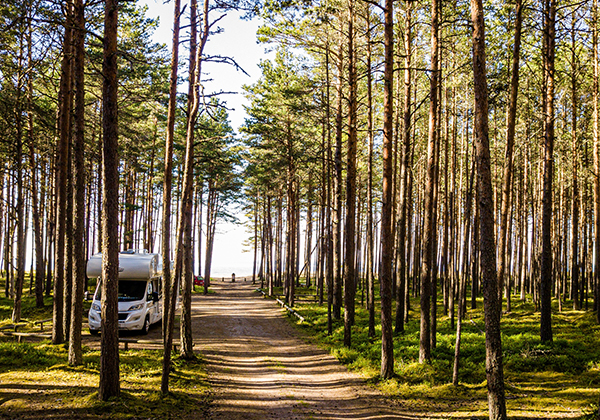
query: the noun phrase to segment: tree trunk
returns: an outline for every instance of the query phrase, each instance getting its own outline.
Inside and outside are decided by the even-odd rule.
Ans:
[[[571,298],[573,301],[573,310],[580,310],[578,297],[579,283],[578,249],[579,237],[579,197],[578,174],[579,157],[578,154],[578,143],[577,124],[579,112],[577,85],[578,81],[577,76],[578,69],[577,65],[576,44],[576,13],[574,9],[572,16],[571,45],[571,105],[572,109],[571,113],[572,117],[571,135],[572,157],[572,193],[571,214],[572,218],[571,225],[571,262],[570,266],[571,276]]]
[[[15,156],[15,165],[17,194],[16,211],[16,244],[17,248],[16,257],[17,274],[13,292],[14,301],[12,319],[14,323],[20,322],[21,318],[22,296],[24,284],[25,270],[25,250],[26,244],[25,227],[26,223],[25,220],[24,207],[25,203],[23,181],[23,141],[22,137],[23,133],[23,122],[21,104],[21,86],[16,86],[15,128],[16,133]],[[23,43],[21,39],[20,46],[20,54],[19,61],[22,65],[23,57]],[[17,79],[22,80],[22,66],[20,64]]]
[[[118,0],[106,0],[105,7],[104,35],[103,90],[103,207],[102,218],[103,230],[102,251],[102,284],[101,341],[99,397],[102,401],[106,401],[113,397],[118,397],[120,392],[119,375],[118,309],[119,237],[118,233],[119,191],[118,119],[117,112],[118,97],[117,66],[117,38]]]
[[[203,31],[200,48],[197,44],[197,0],[192,0],[190,12],[190,47],[189,70],[188,111],[184,173],[182,199],[180,215],[178,226],[178,236],[175,261],[175,271],[176,275],[171,295],[175,297],[180,280],[182,285],[181,326],[181,354],[183,358],[190,359],[194,358],[193,347],[191,305],[193,278],[192,251],[192,219],[194,183],[194,133],[199,106],[199,89],[201,66],[200,60],[204,45],[208,35],[208,30]],[[208,29],[208,0],[204,0],[204,20],[205,29]],[[174,316],[176,299],[172,299],[171,307],[169,312],[174,324]]]
[[[486,335],[486,370],[488,394],[489,420],[505,420],[506,416],[503,371],[502,348],[500,329],[500,309],[501,305],[499,299],[496,266],[496,246],[494,234],[494,216],[493,193],[491,179],[491,168],[488,129],[488,107],[485,42],[485,33],[482,0],[471,0],[471,12],[473,27],[473,62],[475,105],[475,141],[478,181],[477,185],[480,216],[480,224],[481,264],[483,283],[485,323]]]
[[[542,242],[540,287],[541,319],[540,338],[542,342],[552,341],[551,303],[552,281],[552,239],[551,235],[552,225],[552,196],[554,133],[554,75],[556,6],[554,0],[544,0],[544,57],[545,89],[544,136],[543,159],[544,164],[543,175],[542,214]]]
[[[85,166],[85,139],[84,135],[85,121],[84,63],[85,46],[84,42],[85,32],[85,20],[83,0],[75,0],[74,19],[75,23],[74,38],[74,63],[75,115],[75,126],[73,150],[75,173],[75,187],[73,229],[74,236],[73,243],[73,279],[72,300],[73,308],[70,321],[69,348],[69,365],[74,366],[80,365],[83,359],[81,337],[83,318],[83,302],[86,264],[85,245]]]
[[[393,190],[393,88],[394,67],[393,54],[394,49],[393,32],[393,0],[386,0],[384,12],[385,17],[384,26],[384,112],[383,135],[383,181],[381,227],[381,257],[380,280],[381,312],[382,344],[381,369],[380,375],[384,380],[393,377],[394,370],[392,322],[392,266],[394,243],[394,237],[392,236]]]
[[[171,362],[172,334],[168,333],[169,310],[171,306],[171,299],[176,298],[172,296],[171,255],[170,243],[171,239],[171,194],[173,171],[173,148],[174,130],[176,107],[178,58],[179,44],[180,18],[180,0],[174,0],[174,15],[172,46],[169,102],[168,107],[166,144],[165,149],[165,171],[163,183],[162,245],[163,281],[164,289],[163,338],[163,367],[161,382],[161,392],[166,395],[169,391],[169,375]]]
[[[430,311],[431,301],[431,277],[432,273],[434,249],[433,249],[435,230],[433,225],[434,210],[433,205],[434,201],[436,170],[436,161],[438,113],[438,99],[439,71],[438,67],[439,53],[439,12],[440,6],[438,0],[432,0],[431,9],[431,65],[430,88],[429,131],[427,153],[427,168],[425,188],[424,236],[423,259],[421,270],[421,308],[419,362],[423,363],[431,359],[431,316]]]
[[[372,67],[371,28],[371,12],[370,7],[367,3],[367,38],[366,42],[367,52],[367,89],[368,111],[368,170],[367,205],[367,240],[366,274],[367,278],[367,307],[369,315],[368,328],[368,335],[371,339],[375,337],[375,296],[374,261],[375,255],[374,251],[375,243],[374,239],[373,202],[373,159],[374,155],[373,108]]]
[[[404,67],[404,97],[403,120],[403,138],[402,157],[399,181],[399,209],[398,232],[397,258],[398,264],[398,281],[396,293],[396,306],[395,329],[396,334],[404,332],[405,293],[407,273],[406,245],[407,241],[406,235],[408,196],[407,192],[409,164],[409,157],[411,149],[411,77],[412,39],[412,4],[409,0],[405,2],[406,8],[404,26],[404,52],[405,56]]]
[[[72,90],[71,85],[71,67],[72,33],[71,29],[72,1],[68,0],[66,10],[67,12],[63,45],[63,57],[61,67],[61,76],[59,96],[60,100],[59,127],[60,136],[57,148],[56,163],[56,176],[55,180],[56,190],[56,206],[55,215],[56,219],[55,242],[54,283],[53,290],[54,303],[53,310],[53,321],[52,344],[63,344],[65,334],[63,322],[64,314],[64,270],[67,194],[67,181],[68,151],[70,139],[70,122]]]
[[[345,240],[344,301],[344,346],[351,347],[351,328],[354,323],[355,301],[355,291],[356,261],[355,257],[356,247],[356,183],[357,171],[356,167],[357,149],[357,81],[354,48],[354,0],[349,0],[348,37],[348,59],[349,89],[348,120],[349,130],[347,144],[346,207]]]
[[[599,96],[599,84],[598,80],[599,76],[598,49],[598,1],[594,0],[593,5],[593,78],[593,147],[594,180],[593,182],[594,200],[594,267],[600,267],[600,150],[599,119],[600,119],[598,106]],[[600,282],[600,270],[595,268],[593,279],[594,289],[595,305],[597,308],[597,302],[599,298],[597,289]],[[600,310],[596,310],[596,316],[597,322],[600,323]]]
[[[504,175],[502,187],[502,195],[499,244],[498,249],[498,276],[500,300],[501,300],[504,287],[504,280],[507,262],[507,242],[509,233],[508,230],[508,217],[510,209],[512,182],[515,129],[517,105],[519,81],[519,72],[522,14],[522,0],[516,0],[515,9],[515,21],[513,55],[511,74],[510,93],[507,120],[506,149],[504,169]],[[508,286],[507,288],[507,306],[510,298]]]
[[[214,183],[211,179],[208,186],[207,210],[206,223],[206,242],[204,270],[204,295],[208,294],[208,289],[210,285],[210,278],[215,231],[216,227],[216,215],[218,207],[218,193],[215,188]]]
[[[342,276],[341,272],[342,256],[342,235],[341,231],[342,217],[342,133],[343,127],[342,123],[343,111],[342,107],[343,95],[342,91],[343,85],[343,44],[340,43],[338,55],[338,76],[336,118],[335,122],[336,128],[336,139],[334,161],[335,166],[334,189],[334,218],[333,222],[334,260],[333,299],[333,315],[334,319],[341,319],[342,290]]]

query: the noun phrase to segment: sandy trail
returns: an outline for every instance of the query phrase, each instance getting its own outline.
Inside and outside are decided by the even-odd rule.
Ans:
[[[362,378],[350,372],[327,353],[301,338],[301,334],[288,324],[280,307],[272,300],[263,298],[250,283],[239,281],[235,283],[213,282],[215,293],[207,296],[194,296],[193,305],[195,348],[204,355],[209,373],[209,379],[215,394],[212,418],[229,420],[236,419],[406,419],[411,418],[394,414],[389,405],[376,391],[365,386]]]

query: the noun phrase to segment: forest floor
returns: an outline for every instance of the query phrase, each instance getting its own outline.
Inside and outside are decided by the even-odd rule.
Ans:
[[[191,363],[173,355],[174,369],[170,376],[170,392],[166,397],[160,393],[162,344],[149,344],[148,340],[161,341],[161,326],[153,325],[147,337],[124,332],[119,336],[146,341],[120,349],[121,398],[101,403],[97,397],[100,357],[100,337],[92,336],[84,329],[84,360],[82,366],[70,367],[67,363],[67,346],[31,339],[19,345],[13,337],[0,335],[0,419],[201,419],[205,420],[330,419],[451,419],[470,420],[487,418],[483,335],[473,320],[482,325],[483,316],[476,311],[469,311],[470,323],[465,324],[463,352],[466,356],[460,387],[453,387],[447,380],[454,340],[453,329],[441,321],[436,358],[429,366],[411,362],[418,351],[418,320],[411,323],[405,334],[395,337],[396,377],[387,381],[378,381],[378,358],[381,342],[367,338],[364,311],[357,306],[357,324],[353,330],[353,346],[349,349],[335,345],[344,329],[338,320],[332,336],[325,336],[324,307],[300,303],[296,308],[307,320],[297,326],[273,300],[263,297],[249,281],[239,280],[235,283],[214,280],[210,295],[194,294],[192,311],[195,349],[199,358]],[[552,345],[539,345],[534,336],[538,317],[526,306],[504,317],[505,370],[510,417],[516,419],[541,419],[590,418],[600,387],[599,343],[600,329],[593,320],[591,312],[568,311],[553,315],[558,337]],[[23,316],[31,333],[40,330],[32,321],[48,318],[53,306],[50,297],[42,310],[35,308],[33,297],[28,297]],[[0,297],[0,324],[10,323],[11,300]]]
[[[374,388],[366,386],[364,378],[349,371],[332,356],[309,341],[285,319],[281,309],[271,300],[263,298],[251,284],[238,281],[234,283],[213,283],[214,294],[204,297],[195,297],[193,304],[195,344],[203,355],[213,394],[211,418],[215,420],[312,419],[405,419],[425,418],[402,413],[390,407],[390,403]]]

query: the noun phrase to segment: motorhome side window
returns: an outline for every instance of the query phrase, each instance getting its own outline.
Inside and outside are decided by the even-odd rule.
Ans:
[[[147,299],[148,301],[152,300],[152,296],[153,288],[152,282],[148,282],[147,293]]]

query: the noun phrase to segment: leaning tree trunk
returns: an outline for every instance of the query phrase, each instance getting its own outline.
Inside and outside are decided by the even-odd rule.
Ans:
[[[175,299],[171,293],[172,288],[170,248],[171,232],[171,197],[173,162],[173,143],[176,107],[177,83],[180,19],[180,0],[174,0],[174,16],[170,83],[170,91],[167,121],[167,131],[165,151],[165,173],[163,181],[163,203],[162,226],[162,254],[164,294],[164,308],[163,319],[169,319],[169,309],[171,305],[171,299]],[[171,351],[173,335],[169,333],[168,322],[163,322],[163,367],[161,382],[161,392],[166,395],[169,391],[169,376],[171,361]]]
[[[500,312],[501,304],[499,299],[496,266],[496,246],[494,232],[494,217],[493,190],[491,180],[491,167],[488,131],[488,101],[486,67],[484,18],[482,0],[471,0],[471,13],[473,25],[473,62],[475,105],[475,142],[478,182],[477,182],[480,225],[480,234],[479,238],[484,301],[484,306],[486,337],[486,372],[488,392],[489,420],[505,420],[506,416],[503,371],[502,348],[500,329]]]
[[[103,237],[102,244],[102,265],[101,340],[99,398],[103,401],[107,401],[110,397],[118,397],[120,392],[119,375],[118,307],[119,240],[118,231],[119,209],[119,184],[118,125],[117,106],[118,102],[117,61],[117,38],[118,0],[106,0],[105,7],[104,51],[103,74],[104,78],[103,91],[103,178],[102,226]]]

